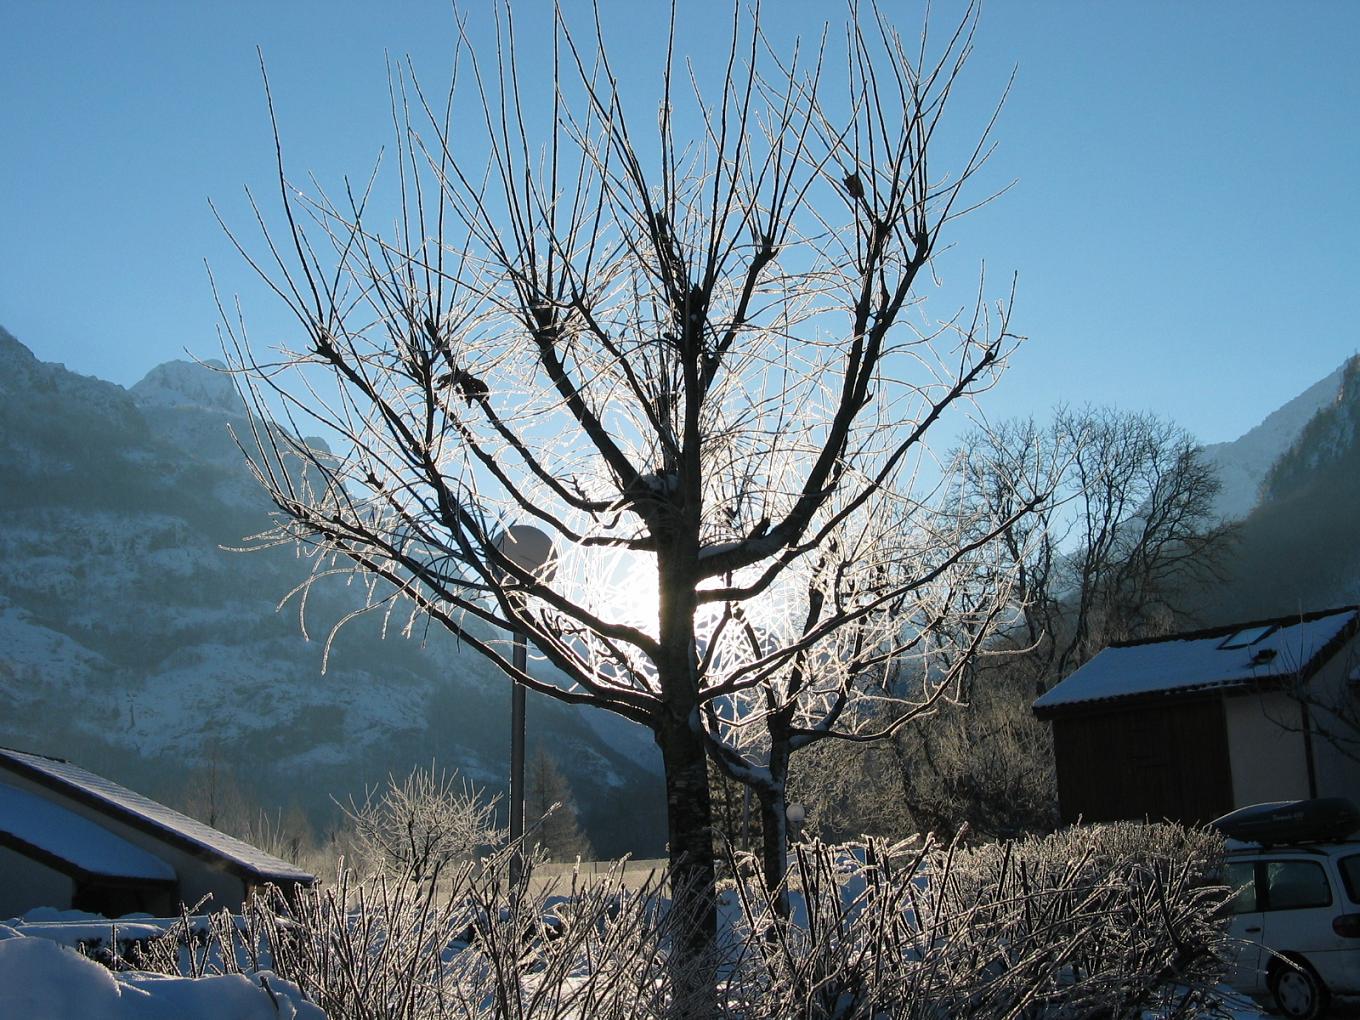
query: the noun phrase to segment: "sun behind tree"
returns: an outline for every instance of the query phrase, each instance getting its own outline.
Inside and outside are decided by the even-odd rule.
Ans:
[[[663,758],[675,915],[694,919],[671,959],[675,1015],[715,1013],[717,908],[708,761],[710,750],[744,781],[766,776],[762,806],[782,830],[783,769],[800,739],[842,728],[849,737],[900,696],[889,667],[943,613],[992,618],[972,523],[933,510],[918,476],[927,436],[945,414],[990,388],[1016,344],[1008,296],[926,320],[916,308],[946,226],[989,196],[970,189],[989,152],[989,121],[946,168],[931,164],[930,150],[971,45],[977,10],[940,38],[902,39],[876,7],[851,5],[842,38],[776,54],[754,11],[734,3],[723,70],[707,83],[686,73],[673,9],[659,92],[634,129],[599,27],[577,35],[557,7],[542,50],[529,55],[508,8],[500,12],[497,52],[484,62],[463,43],[448,96],[435,100],[402,70],[394,70],[396,226],[368,209],[376,188],[301,194],[278,164],[283,217],[251,259],[299,320],[298,340],[269,356],[253,353],[240,320],[224,314],[228,356],[258,424],[242,443],[279,512],[279,528],[262,543],[297,543],[315,557],[316,576],[352,569],[371,593],[371,608],[418,629],[432,619],[525,686],[570,703],[600,706],[651,729]],[[653,559],[658,591],[656,632],[598,612],[586,581],[623,550]],[[552,579],[525,572],[497,548],[497,535],[522,522],[550,532],[561,559]],[[564,680],[514,666],[508,636],[524,633]],[[519,70],[530,60],[553,71],[547,95],[529,96]],[[294,438],[318,431],[338,437],[331,454]],[[770,721],[770,741],[741,741],[741,730]]]

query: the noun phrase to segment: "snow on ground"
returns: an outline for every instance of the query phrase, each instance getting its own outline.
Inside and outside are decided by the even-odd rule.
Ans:
[[[252,976],[222,975],[191,979],[134,972],[115,974],[72,950],[44,938],[28,938],[10,928],[0,927],[0,1014],[19,1020],[290,1020],[325,1020],[324,1012],[304,999],[297,987],[266,971]]]
[[[1248,999],[1233,992],[1225,987],[1221,989],[1223,1000],[1223,1017],[1227,1020],[1271,1020],[1275,1015],[1264,1011],[1255,1005]]]

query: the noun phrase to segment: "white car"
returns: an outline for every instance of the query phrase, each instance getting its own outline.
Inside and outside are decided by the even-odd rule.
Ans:
[[[1360,841],[1301,843],[1273,846],[1228,841],[1225,883],[1237,890],[1231,905],[1230,931],[1234,956],[1227,982],[1238,991],[1256,996],[1268,991],[1278,1009],[1293,1020],[1311,1020],[1324,1014],[1332,997],[1360,996]]]

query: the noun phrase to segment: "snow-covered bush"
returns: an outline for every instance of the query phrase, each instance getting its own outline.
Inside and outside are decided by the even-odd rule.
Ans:
[[[939,908],[945,916],[967,916],[969,952],[993,952],[999,968],[1023,978],[998,982],[990,996],[999,1004],[1022,1005],[1032,1000],[1045,1017],[1140,1017],[1149,1008],[1159,1015],[1194,1015],[1222,974],[1221,950],[1226,938],[1221,912],[1228,890],[1209,881],[1224,850],[1220,836],[1171,824],[1124,823],[1072,827],[1052,835],[983,846],[952,854],[932,866],[932,886],[938,886]]]
[[[1073,828],[1051,836],[969,849],[926,842],[798,848],[790,893],[796,907],[791,923],[780,922],[757,886],[742,887],[742,913],[749,936],[743,942],[741,990],[746,1000],[743,1016],[820,1018],[1043,1018],[1193,1016],[1209,1007],[1221,967],[1217,951],[1225,937],[1219,911],[1227,891],[1205,881],[1222,846],[1213,835],[1172,826],[1117,825]]]
[[[671,912],[659,879],[627,889],[622,864],[586,883],[573,874],[553,882],[536,879],[537,857],[526,859],[524,885],[517,896],[507,882],[509,848],[480,862],[463,864],[429,881],[381,875],[359,880],[342,868],[334,884],[297,892],[290,901],[278,894],[251,902],[242,918],[217,917],[206,939],[186,925],[149,949],[135,965],[168,973],[248,972],[261,966],[296,983],[330,1020],[430,1020],[452,1018],[522,1017],[526,1020],[578,1020],[597,1017],[637,1020],[668,1015],[666,948],[676,935],[679,918]]]
[[[971,848],[920,840],[899,844],[804,845],[796,848],[789,889],[791,918],[779,918],[758,877],[736,882],[724,899],[718,995],[723,1016],[748,1020],[1049,1020],[1195,1017],[1209,1008],[1218,974],[1225,889],[1206,883],[1221,847],[1212,835],[1179,827],[1122,825],[1073,828],[1049,837]],[[268,971],[298,986],[331,1019],[458,1020],[640,1020],[687,1015],[669,996],[676,979],[666,961],[686,922],[671,909],[673,891],[656,881],[628,890],[621,867],[589,883],[568,875],[556,887],[535,878],[536,859],[526,862],[526,884],[517,894],[507,882],[508,849],[478,864],[462,864],[436,882],[379,875],[361,882],[343,871],[332,885],[253,903],[242,918],[219,917],[205,937],[189,928],[151,948],[137,966],[194,974]]]

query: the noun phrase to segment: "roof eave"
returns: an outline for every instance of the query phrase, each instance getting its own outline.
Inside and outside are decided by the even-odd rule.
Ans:
[[[1185,700],[1198,700],[1208,697],[1267,686],[1282,678],[1268,677],[1214,682],[1183,687],[1079,700],[1044,706],[1032,705],[1033,713],[1037,719],[1045,721],[1064,716],[1090,714],[1113,708],[1136,707]]]
[[[13,770],[30,780],[149,835],[156,837],[201,860],[215,864],[243,881],[258,884],[267,883],[312,885],[317,877],[299,869],[295,872],[267,872],[230,857],[167,826],[148,818],[13,757],[0,756],[0,764]]]
[[[91,870],[73,862],[67,858],[25,840],[11,833],[0,831],[0,847],[4,847],[69,877],[77,883],[93,882],[110,883],[121,885],[152,886],[157,888],[172,889],[178,885],[177,879]]]

